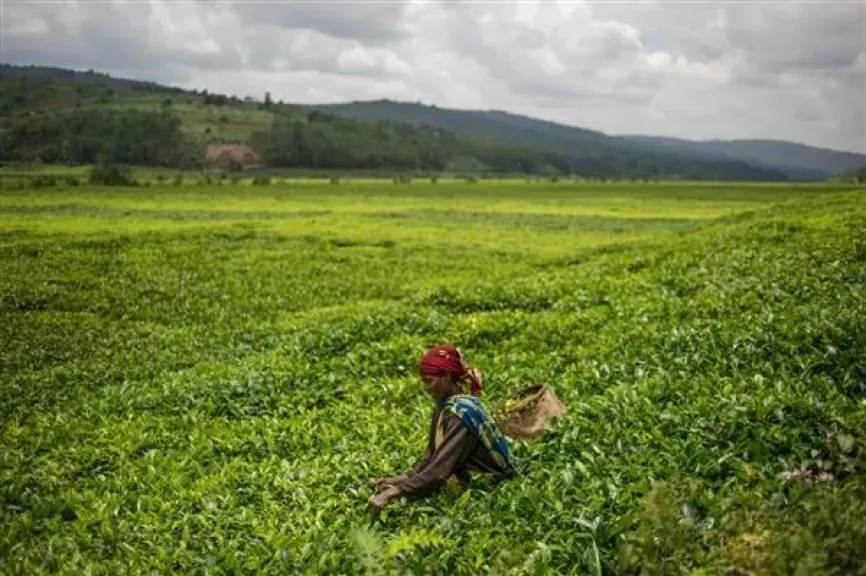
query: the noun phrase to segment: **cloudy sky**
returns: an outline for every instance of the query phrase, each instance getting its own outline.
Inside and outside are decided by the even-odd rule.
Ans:
[[[283,0],[132,0],[126,1],[2,0],[0,61],[96,69],[120,76],[152,80],[257,98],[269,90],[274,98],[300,103],[384,98],[418,100],[443,106],[502,109],[614,133],[636,133],[696,138],[777,138],[866,153],[866,2],[845,0],[810,2],[792,0],[623,2],[439,0],[322,0],[318,2]]]

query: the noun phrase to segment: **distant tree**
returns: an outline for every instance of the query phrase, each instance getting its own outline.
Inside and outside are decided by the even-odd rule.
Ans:
[[[88,179],[91,184],[98,185],[121,186],[134,186],[136,182],[129,167],[99,163],[90,170]]]

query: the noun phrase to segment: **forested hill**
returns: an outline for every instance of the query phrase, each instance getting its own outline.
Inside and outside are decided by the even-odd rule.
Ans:
[[[698,141],[664,137],[638,136],[623,136],[628,141],[641,146],[648,150],[661,151],[706,159],[727,159],[753,162],[765,167],[783,170],[794,178],[813,179],[825,179],[866,165],[866,154],[860,154],[815,147],[792,142],[772,140],[718,140]]]
[[[471,123],[456,112],[415,105],[390,106],[391,110],[405,111],[405,115],[352,114],[353,107],[296,105],[273,100],[268,93],[258,100],[187,90],[153,83],[115,78],[93,71],[82,72],[49,67],[0,65],[0,161],[78,163],[101,161],[185,167],[203,165],[208,144],[251,144],[267,166],[347,170],[405,170],[470,174],[491,173],[522,173],[610,178],[667,178],[771,181],[788,179],[786,173],[736,160],[697,158],[645,150],[598,132],[567,127],[501,112],[477,113]]]
[[[501,111],[459,110],[415,103],[378,100],[340,104],[316,105],[315,109],[345,117],[364,120],[405,122],[420,126],[428,126],[509,145],[520,145],[564,155],[577,166],[585,170],[590,167],[601,166],[610,171],[629,171],[667,176],[681,174],[686,170],[699,172],[704,178],[785,180],[789,177],[779,169],[768,169],[741,160],[696,158],[669,152],[648,150],[601,132],[568,126]]]
[[[742,163],[771,171],[782,171],[792,180],[824,180],[834,175],[866,164],[866,155],[823,149],[790,142],[767,140],[695,141],[672,138],[641,136],[613,136],[601,132],[556,123],[496,110],[468,110],[444,108],[411,102],[401,102],[384,99],[317,106],[320,110],[357,119],[408,122],[440,128],[466,134],[483,135],[504,143],[521,144],[544,150],[555,150],[571,157],[601,161],[614,157],[625,163],[646,162],[662,165],[674,158],[681,162],[683,158],[736,165]]]
[[[153,92],[172,93],[183,93],[183,89],[164,85],[154,82],[113,77],[109,75],[92,69],[85,71],[45,66],[20,66],[0,63],[0,77],[15,78],[27,78],[101,84],[110,89],[133,90],[145,90]]]

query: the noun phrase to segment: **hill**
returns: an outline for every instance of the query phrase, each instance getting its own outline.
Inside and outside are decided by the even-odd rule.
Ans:
[[[23,66],[0,63],[0,75],[9,78],[28,78],[48,80],[57,80],[73,82],[84,84],[95,84],[115,89],[129,90],[137,90],[167,93],[181,93],[185,91],[181,88],[166,86],[155,82],[121,78],[116,78],[104,73],[92,69],[85,71],[46,66]]]
[[[460,110],[385,99],[316,106],[321,110],[349,117],[368,120],[409,122],[420,125],[427,125],[466,134],[480,134],[503,142],[516,143],[547,150],[554,150],[572,157],[600,159],[613,156],[630,161],[651,161],[658,164],[685,157],[710,163],[715,166],[743,164],[768,170],[784,172],[788,179],[819,181],[866,164],[866,155],[814,147],[792,142],[772,140],[695,141],[675,138],[634,135],[614,136],[597,131],[560,124],[497,110]]]
[[[625,135],[624,139],[647,150],[660,151],[704,159],[723,159],[751,162],[767,168],[782,170],[795,179],[823,180],[840,173],[851,171],[866,164],[866,155],[815,147],[792,142],[773,140],[716,140],[698,141],[683,139],[634,135]]]
[[[498,110],[464,110],[383,99],[382,100],[319,105],[315,109],[350,118],[374,121],[406,122],[419,126],[428,126],[512,145],[521,145],[564,155],[584,170],[591,166],[615,167],[628,173],[673,176],[681,174],[684,170],[700,173],[704,178],[751,178],[788,180],[788,175],[778,168],[766,168],[741,159],[718,158],[699,158],[670,151],[649,150],[620,138],[597,131],[564,125]]]
[[[725,158],[707,159],[650,150],[599,132],[574,128],[499,111],[469,112],[387,101],[311,106],[274,102],[267,93],[261,101],[112,77],[93,71],[84,72],[46,67],[1,65],[0,74],[0,161],[91,162],[94,158],[141,163],[203,163],[208,145],[247,144],[257,148],[267,166],[360,170],[374,169],[440,171],[464,173],[521,173],[547,175],[576,175],[594,178],[666,178],[776,181],[789,179],[783,171]],[[149,149],[160,153],[142,153],[128,134],[147,134],[145,127],[160,124],[177,127],[163,132],[165,141],[150,140]],[[128,130],[131,117],[138,128]]]
[[[204,163],[208,148],[230,144],[251,144],[260,152],[268,166],[338,170],[396,170],[554,174],[573,173],[572,165],[564,157],[548,152],[475,141],[439,130],[390,123],[366,122],[338,117],[304,107],[271,100],[267,93],[261,101],[167,87],[151,83],[111,79],[97,73],[59,73],[55,69],[4,66],[0,73],[0,161],[14,162],[81,163],[104,161],[162,166],[193,167]]]
[[[866,165],[853,170],[847,171],[831,179],[834,181],[845,182],[866,183]]]

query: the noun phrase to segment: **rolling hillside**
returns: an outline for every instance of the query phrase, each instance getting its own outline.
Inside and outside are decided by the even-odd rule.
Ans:
[[[661,137],[639,136],[613,136],[597,131],[579,128],[496,110],[465,110],[441,108],[416,103],[379,100],[317,106],[321,110],[358,119],[409,122],[441,128],[461,133],[480,134],[503,142],[520,143],[541,149],[552,150],[578,158],[602,158],[614,156],[642,161],[650,159],[657,164],[663,164],[670,159],[687,157],[720,166],[742,163],[767,170],[784,172],[787,178],[795,180],[823,180],[866,164],[866,155],[819,148],[791,142],[767,140],[700,141]]]
[[[724,158],[697,158],[673,152],[649,150],[620,138],[597,131],[563,125],[497,110],[463,110],[443,108],[415,103],[386,100],[321,105],[311,107],[325,112],[351,118],[374,121],[407,122],[419,126],[428,126],[495,141],[508,145],[520,145],[565,155],[584,171],[591,166],[618,166],[629,171],[667,176],[680,174],[683,166],[698,170],[708,178],[729,178],[739,174],[747,178],[754,177],[763,179],[759,174],[773,174],[770,179],[788,180],[788,175],[779,169],[762,167],[749,162]]]
[[[149,83],[111,79],[93,72],[55,74],[55,69],[8,67],[0,69],[0,162],[91,163],[98,161],[191,168],[203,164],[207,147],[216,144],[250,144],[261,153],[267,166],[278,168],[308,168],[345,171],[364,170],[487,173],[572,174],[575,170],[569,159],[554,153],[475,140],[436,129],[346,119],[296,105],[272,101],[267,93],[262,101],[167,87]]]
[[[706,159],[726,159],[752,162],[762,166],[783,170],[793,178],[800,179],[824,179],[856,169],[866,164],[866,155],[814,147],[792,142],[772,140],[738,140],[726,141],[720,140],[698,141],[673,138],[630,135],[622,137],[627,141],[653,151],[659,151]]]
[[[250,144],[260,150],[268,166],[334,169],[382,169],[440,171],[467,173],[521,173],[545,175],[575,175],[594,178],[667,178],[777,181],[790,179],[784,171],[729,158],[702,158],[646,148],[599,132],[571,127],[499,111],[473,112],[386,101],[333,105],[299,105],[272,101],[267,93],[260,101],[111,77],[94,71],[83,72],[47,67],[0,65],[0,161],[78,162],[112,155],[126,134],[111,132],[126,123],[132,112],[149,125],[156,123],[156,114],[175,118],[188,145],[183,152],[158,155],[178,159],[203,158],[207,144]],[[72,126],[91,126],[90,115],[99,115],[100,131],[89,133],[87,146],[68,142],[82,137]],[[147,161],[147,154],[126,154],[138,162]],[[173,144],[180,146],[178,137],[164,132]],[[21,149],[21,142],[28,142],[29,149]],[[87,147],[87,154],[72,153]],[[100,147],[94,141],[109,142]]]

